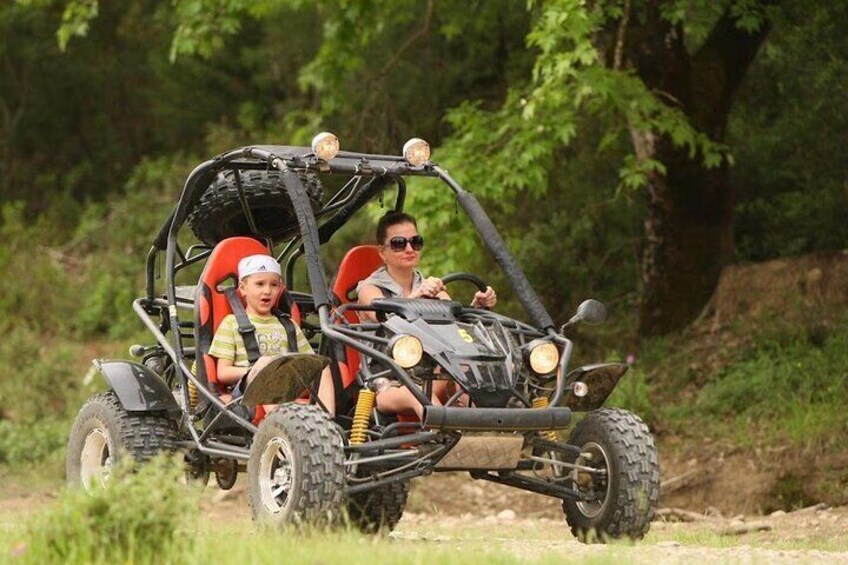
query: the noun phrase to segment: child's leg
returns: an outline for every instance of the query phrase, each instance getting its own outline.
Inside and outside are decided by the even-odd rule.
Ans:
[[[435,380],[433,387],[433,394],[434,400],[440,400],[439,404],[442,404],[450,399],[460,388],[455,381],[443,380]],[[469,399],[468,394],[463,392],[463,394],[451,405],[455,407],[465,407],[469,405]]]
[[[377,409],[382,412],[394,414],[406,412],[414,411],[418,418],[423,421],[423,406],[407,388],[392,386],[379,392],[376,398]],[[441,405],[442,403],[438,397],[434,394],[430,401],[435,405]]]
[[[335,394],[332,376],[329,366],[324,368],[321,377],[318,393],[318,398],[328,411],[331,416],[335,416]]]

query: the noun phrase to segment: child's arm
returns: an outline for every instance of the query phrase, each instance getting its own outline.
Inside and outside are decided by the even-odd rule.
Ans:
[[[250,369],[245,367],[238,367],[234,365],[237,350],[235,341],[237,334],[237,325],[233,315],[228,315],[221,323],[214,336],[208,351],[209,355],[216,359],[216,373],[218,382],[223,385],[230,386],[238,382]]]
[[[221,358],[217,358],[217,377],[219,382],[226,385],[233,385],[236,383],[249,372],[250,368],[240,367],[234,366],[233,361],[229,359]]]

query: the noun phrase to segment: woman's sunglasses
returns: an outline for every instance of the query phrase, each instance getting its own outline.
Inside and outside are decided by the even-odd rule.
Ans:
[[[397,252],[405,251],[407,244],[411,245],[412,249],[419,252],[424,246],[424,241],[423,236],[417,235],[409,238],[399,236],[390,238],[388,242],[388,245],[391,250]]]

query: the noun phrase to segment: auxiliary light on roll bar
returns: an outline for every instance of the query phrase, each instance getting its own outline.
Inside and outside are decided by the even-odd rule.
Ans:
[[[409,164],[415,167],[420,166],[429,161],[431,153],[430,146],[425,140],[418,138],[412,138],[405,143],[403,147],[403,157]]]
[[[321,132],[312,139],[311,146],[313,152],[317,158],[323,161],[328,161],[334,158],[338,153],[340,148],[339,139],[333,133],[327,132]]]

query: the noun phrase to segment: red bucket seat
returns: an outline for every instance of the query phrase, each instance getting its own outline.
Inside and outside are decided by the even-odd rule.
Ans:
[[[217,328],[225,317],[233,312],[222,287],[238,281],[238,263],[244,257],[256,254],[270,254],[266,246],[253,238],[245,237],[233,237],[224,240],[217,244],[210,255],[200,277],[195,294],[195,339],[198,377],[208,382],[211,389],[221,395],[229,395],[229,389],[218,381],[216,359],[208,353]],[[296,304],[291,303],[291,315],[296,324],[300,324],[300,314]],[[288,311],[288,299],[285,288],[278,306],[284,311]],[[265,414],[263,408],[258,406],[254,423],[261,421]]]

